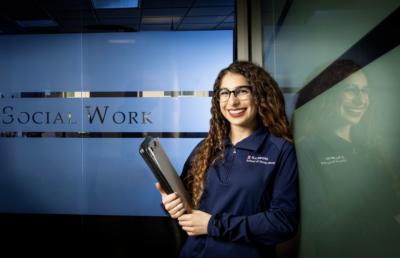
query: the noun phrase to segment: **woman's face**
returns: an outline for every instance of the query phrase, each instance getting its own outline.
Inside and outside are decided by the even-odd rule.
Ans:
[[[250,86],[248,82],[244,76],[235,73],[227,72],[222,79],[219,91],[220,93],[220,97],[219,101],[220,109],[224,117],[230,122],[231,128],[238,128],[238,127],[246,129],[255,129],[257,125],[256,114],[257,116],[257,111],[251,91],[251,87],[239,87],[242,86]],[[233,91],[236,90],[235,94],[229,92],[227,91]],[[224,89],[223,93],[221,89]]]
[[[345,85],[344,89],[340,93],[340,104],[339,111],[340,117],[349,123],[353,125],[358,124],[362,117],[366,111],[369,105],[369,98],[367,84],[367,80],[365,76],[362,72],[356,72],[350,76],[344,81]]]

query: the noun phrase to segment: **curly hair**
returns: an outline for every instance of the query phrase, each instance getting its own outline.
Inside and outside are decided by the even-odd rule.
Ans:
[[[292,142],[292,137],[285,111],[284,99],[276,81],[272,78],[270,74],[261,67],[252,63],[243,61],[237,61],[220,71],[215,81],[213,89],[214,93],[219,89],[222,79],[228,72],[243,75],[252,87],[252,93],[254,102],[257,109],[257,118],[260,123],[268,128],[269,132],[286,139]],[[191,167],[186,180],[192,199],[192,206],[197,209],[204,190],[204,183],[207,169],[216,161],[223,158],[224,148],[223,139],[229,137],[230,125],[221,112],[216,94],[213,94],[212,99],[210,126],[208,135],[196,151],[191,162]]]

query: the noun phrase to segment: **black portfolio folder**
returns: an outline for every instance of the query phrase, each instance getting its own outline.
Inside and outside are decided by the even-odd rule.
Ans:
[[[186,207],[190,207],[190,201],[189,196],[181,180],[160,143],[159,138],[154,138],[148,135],[141,144],[139,151],[141,155],[162,187],[166,192],[168,194],[175,192],[179,194],[186,206]]]

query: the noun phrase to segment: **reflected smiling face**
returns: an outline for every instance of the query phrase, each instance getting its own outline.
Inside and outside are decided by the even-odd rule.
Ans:
[[[350,76],[344,81],[345,87],[340,93],[340,105],[339,109],[340,117],[344,119],[346,123],[349,123],[353,125],[358,124],[367,109],[369,105],[369,98],[368,91],[367,80],[365,76],[362,72],[358,71]]]
[[[251,93],[244,98],[240,99],[237,95],[236,97],[232,92],[227,100],[228,101],[220,101],[219,103],[221,111],[223,115],[229,122],[232,128],[238,127],[248,129],[254,129],[257,125],[257,118],[256,120],[257,110]],[[235,73],[227,72],[223,77],[220,85],[220,89],[225,88],[231,91],[235,90],[238,86],[242,86],[249,85],[247,80],[244,76]]]

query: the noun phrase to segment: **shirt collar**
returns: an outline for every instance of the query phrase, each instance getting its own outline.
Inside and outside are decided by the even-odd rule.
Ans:
[[[239,142],[234,146],[237,148],[246,149],[254,151],[257,151],[260,147],[264,141],[265,137],[269,134],[268,130],[265,126],[261,126],[255,130],[252,134]],[[232,144],[230,140],[229,137],[226,137],[223,142],[225,146],[229,145],[233,145]]]

